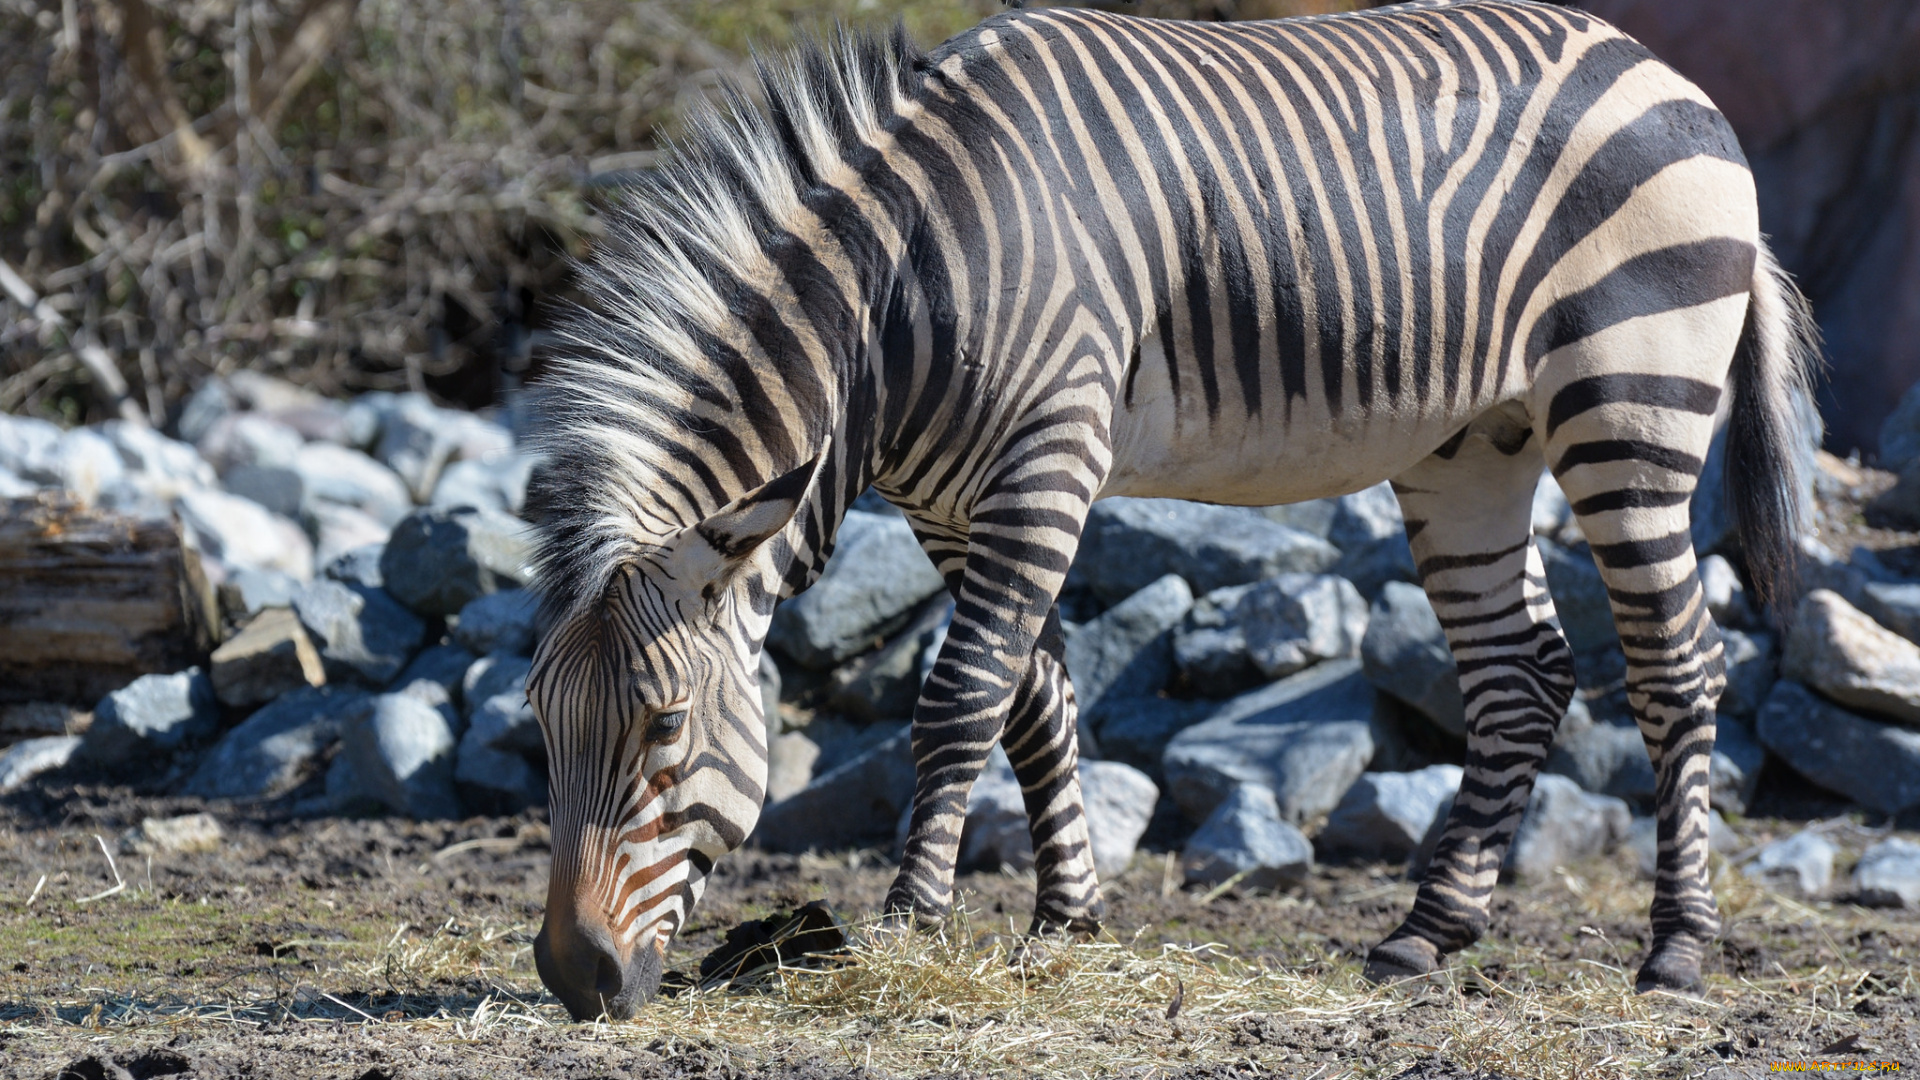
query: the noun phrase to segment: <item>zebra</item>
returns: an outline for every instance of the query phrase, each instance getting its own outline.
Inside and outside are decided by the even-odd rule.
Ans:
[[[775,604],[818,578],[848,506],[870,486],[902,510],[955,600],[951,626],[912,714],[916,782],[904,853],[884,909],[896,926],[928,925],[949,911],[967,792],[998,740],[1023,789],[1036,859],[1032,934],[1093,935],[1104,914],[1076,772],[1076,714],[1056,602],[1092,501],[1121,494],[1269,506],[1393,482],[1422,581],[1457,659],[1468,724],[1464,779],[1407,919],[1366,958],[1372,980],[1426,975],[1486,930],[1491,888],[1576,681],[1530,529],[1530,501],[1544,467],[1564,488],[1604,578],[1627,661],[1627,694],[1658,774],[1658,873],[1640,990],[1696,991],[1718,923],[1706,862],[1709,760],[1725,664],[1689,543],[1689,503],[1718,421],[1727,424],[1728,494],[1757,594],[1789,589],[1802,500],[1795,401],[1818,357],[1802,299],[1763,245],[1750,173],[1732,130],[1703,93],[1621,32],[1582,12],[1523,0],[1431,0],[1368,12],[1251,23],[1184,23],[1065,8],[1004,11],[924,54],[903,33],[838,32],[758,61],[758,97],[735,88],[691,122],[671,161],[614,211],[549,366],[537,564],[547,626],[526,685],[549,749],[553,873],[535,960],[543,980],[575,1016],[628,1016],[657,991],[666,951],[721,857],[748,839],[765,798],[767,740],[756,670]]]

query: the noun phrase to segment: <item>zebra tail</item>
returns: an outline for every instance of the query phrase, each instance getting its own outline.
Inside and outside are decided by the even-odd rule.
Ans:
[[[1819,333],[1806,299],[1762,241],[1755,264],[1748,309],[1732,366],[1733,397],[1727,432],[1725,480],[1732,516],[1758,600],[1770,605],[1792,596],[1798,569],[1797,537],[1808,521],[1809,459],[1805,449],[1819,434],[1819,418],[1812,406],[1813,379],[1822,362]]]

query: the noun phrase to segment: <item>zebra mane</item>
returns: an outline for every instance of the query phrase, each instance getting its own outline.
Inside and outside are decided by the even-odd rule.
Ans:
[[[681,448],[700,432],[746,424],[732,376],[709,347],[733,324],[737,294],[768,275],[767,242],[791,221],[806,194],[884,138],[883,123],[914,101],[923,56],[898,21],[885,32],[856,32],[837,26],[826,41],[805,36],[796,49],[753,57],[762,104],[737,83],[723,86],[718,104],[704,101],[690,112],[683,136],[669,144],[669,163],[624,192],[606,217],[606,235],[576,276],[582,300],[567,306],[556,328],[556,345],[535,405],[541,422],[533,446],[544,460],[529,507],[536,531],[536,569],[546,620],[560,619],[601,595],[613,574],[636,554],[723,505],[690,462],[704,456]],[[755,371],[762,381],[785,381],[788,371]],[[770,471],[799,463],[761,462]],[[778,474],[772,471],[743,486],[750,488]],[[800,357],[776,357],[777,363],[805,363]]]

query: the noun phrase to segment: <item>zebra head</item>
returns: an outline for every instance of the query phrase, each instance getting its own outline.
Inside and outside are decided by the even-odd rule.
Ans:
[[[688,917],[717,858],[739,846],[758,821],[767,775],[764,717],[757,676],[759,653],[772,610],[766,583],[779,579],[774,539],[793,519],[814,473],[812,462],[722,507],[690,527],[629,544],[616,564],[605,567],[603,590],[559,619],[537,649],[527,688],[548,748],[553,862],[545,922],[534,944],[541,979],[577,1019],[630,1016],[658,990],[666,945]],[[543,575],[569,564],[548,561]]]

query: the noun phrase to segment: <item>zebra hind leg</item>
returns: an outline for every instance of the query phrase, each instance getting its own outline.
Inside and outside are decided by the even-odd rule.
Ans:
[[[1531,536],[1531,500],[1544,461],[1523,413],[1495,409],[1394,482],[1422,580],[1457,662],[1465,707],[1467,746],[1463,780],[1407,920],[1369,954],[1365,974],[1374,981],[1421,975],[1439,968],[1444,956],[1475,942],[1487,927],[1490,896],[1536,778],[1574,689],[1573,662],[1546,590],[1543,565]]]
[[[1022,789],[1035,856],[1036,898],[1030,935],[1062,933],[1078,938],[1097,935],[1104,912],[1078,776],[1077,708],[1064,666],[1064,644],[1056,608],[1050,615],[1016,699],[1002,740]]]

